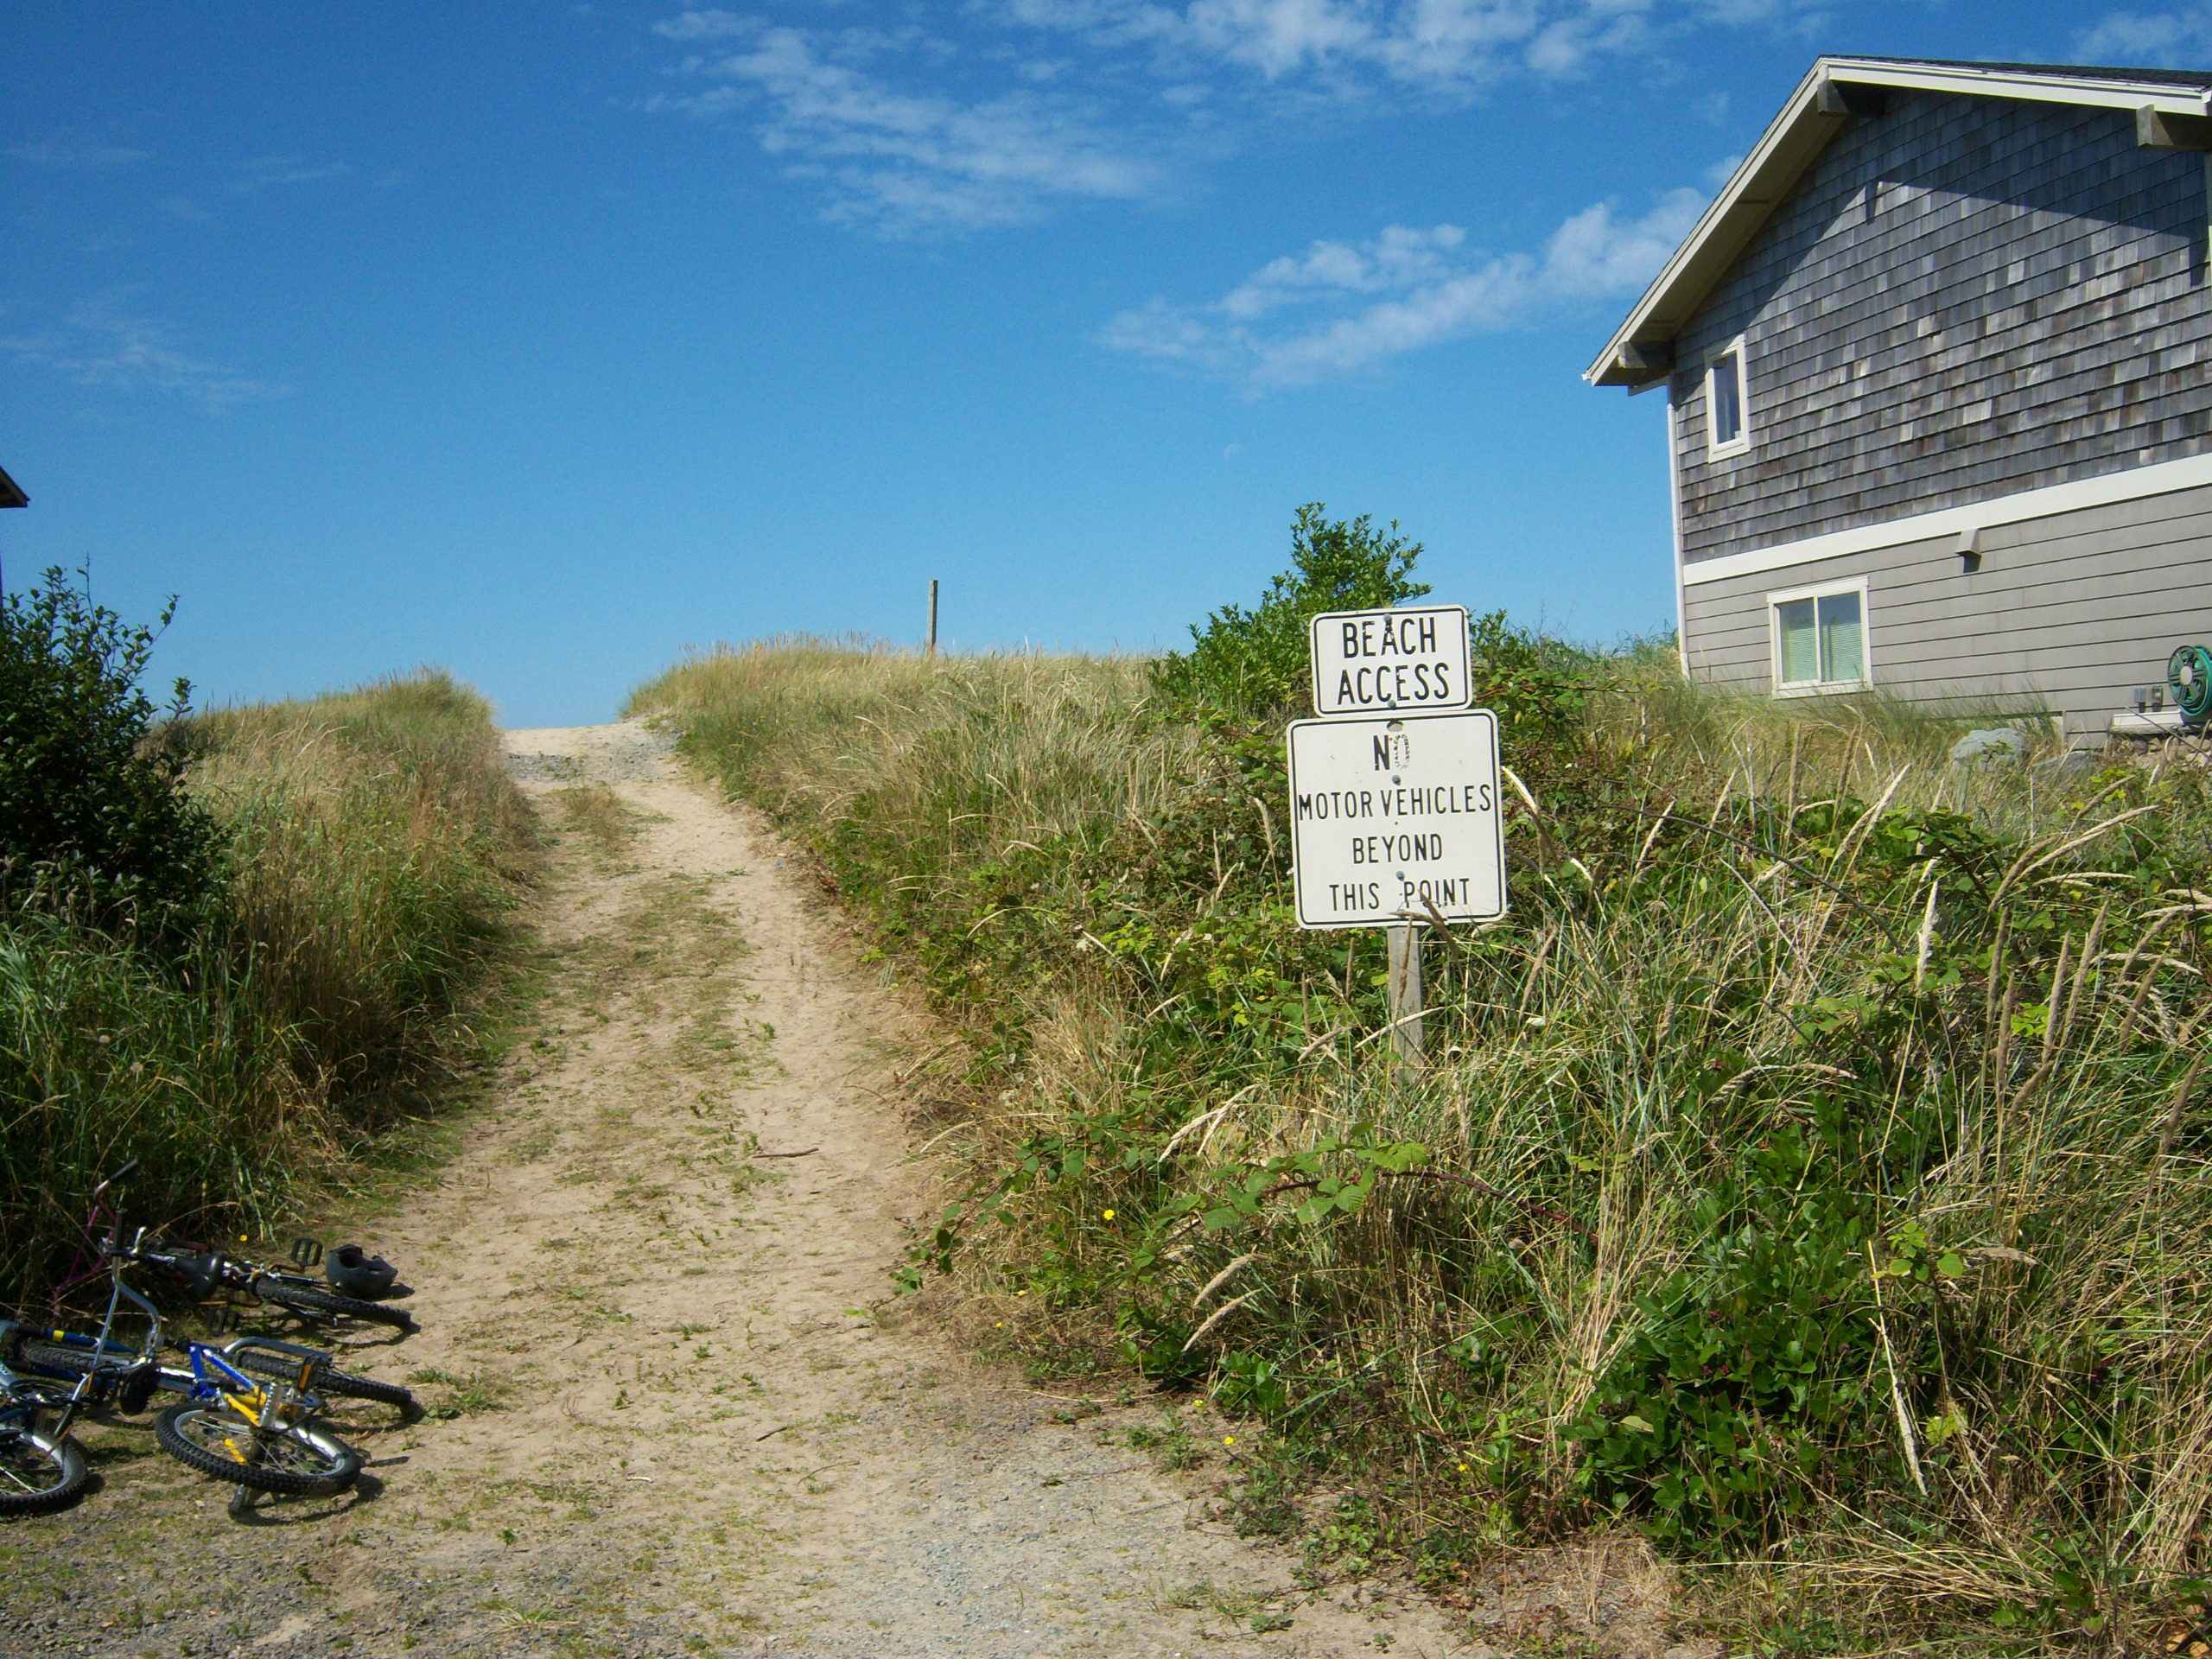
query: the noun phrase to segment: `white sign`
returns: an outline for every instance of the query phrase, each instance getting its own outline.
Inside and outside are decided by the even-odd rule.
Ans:
[[[1464,607],[1455,605],[1318,614],[1311,620],[1311,638],[1315,711],[1321,715],[1359,715],[1386,711],[1420,712],[1469,708],[1474,700],[1471,677],[1468,615]]]
[[[1489,709],[1459,713],[1297,721],[1288,729],[1292,844],[1297,913],[1302,927],[1328,929],[1388,925],[1434,911],[1447,921],[1491,920],[1506,912],[1497,720]]]

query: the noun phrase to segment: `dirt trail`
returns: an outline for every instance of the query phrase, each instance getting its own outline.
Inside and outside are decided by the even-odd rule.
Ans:
[[[415,1383],[439,1414],[406,1427],[362,1421],[352,1432],[376,1462],[359,1496],[270,1505],[257,1528],[229,1527],[219,1493],[146,1451],[139,1429],[101,1433],[105,1488],[41,1535],[0,1537],[0,1583],[29,1618],[0,1636],[6,1653],[178,1654],[957,1656],[1484,1654],[1435,1610],[1366,1591],[1312,1598],[1293,1590],[1292,1557],[1249,1547],[1209,1517],[1207,1471],[1167,1476],[1131,1440],[1159,1439],[1159,1403],[1066,1423],[1066,1403],[964,1360],[888,1287],[912,1220],[932,1207],[925,1172],[911,1161],[896,1078],[925,1035],[897,999],[845,955],[840,931],[761,827],[677,772],[654,733],[626,725],[508,734],[518,771],[559,836],[543,922],[549,983],[534,1022],[439,1182],[378,1226],[377,1242],[416,1281],[424,1330],[399,1347],[355,1347],[357,1368]]]

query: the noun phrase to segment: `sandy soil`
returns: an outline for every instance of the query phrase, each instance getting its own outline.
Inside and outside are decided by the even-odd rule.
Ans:
[[[224,1517],[224,1493],[155,1452],[142,1427],[93,1430],[105,1485],[71,1514],[0,1535],[0,1654],[855,1656],[1489,1655],[1466,1617],[1370,1586],[1309,1595],[1294,1588],[1294,1557],[1251,1546],[1211,1516],[1224,1460],[1171,1476],[1130,1440],[1175,1405],[1147,1402],[1071,1422],[1068,1402],[966,1360],[890,1282],[912,1220],[931,1209],[929,1170],[912,1159],[899,1089],[928,1036],[911,1010],[842,948],[843,933],[763,829],[677,772],[655,734],[627,725],[508,734],[517,769],[560,837],[543,925],[550,966],[534,1021],[442,1177],[379,1224],[375,1240],[417,1287],[422,1332],[395,1346],[365,1338],[349,1350],[354,1368],[414,1383],[434,1413],[410,1425],[357,1413],[346,1428],[374,1461],[357,1494],[267,1503],[247,1525]]]

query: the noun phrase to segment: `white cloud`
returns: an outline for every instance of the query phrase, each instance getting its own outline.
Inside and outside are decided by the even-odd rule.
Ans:
[[[654,25],[654,32],[671,40],[696,41],[748,35],[758,30],[758,21],[716,8],[691,10]]]
[[[241,175],[230,186],[234,194],[247,194],[272,188],[346,177],[352,170],[350,165],[342,162],[317,162],[298,156],[274,156],[257,158],[245,164]]]
[[[1424,230],[1393,226],[1366,243],[1317,242],[1302,255],[1273,261],[1210,305],[1179,306],[1159,298],[1111,318],[1097,337],[1108,348],[1240,381],[1255,392],[1304,385],[1357,373],[1384,361],[1471,334],[1518,327],[1564,305],[1629,296],[1641,289],[1694,222],[1705,199],[1694,190],[1670,192],[1640,218],[1623,219],[1611,202],[1597,203],[1564,221],[1538,252],[1515,252],[1469,260],[1462,256],[1464,232],[1448,224]]]
[[[759,112],[758,137],[764,150],[791,159],[791,173],[826,181],[832,193],[827,215],[896,233],[934,225],[977,226],[1033,219],[1052,198],[1128,199],[1142,194],[1154,178],[1154,165],[1096,123],[1077,102],[1025,86],[978,100],[900,89],[865,66],[891,48],[911,58],[918,43],[854,30],[836,33],[756,24],[722,31],[751,35],[745,48],[687,62],[686,73],[714,83],[699,93],[656,100],[707,117],[744,107]]]
[[[0,338],[0,349],[26,362],[41,365],[80,385],[125,391],[154,391],[183,395],[217,412],[242,403],[289,396],[289,387],[246,376],[218,364],[193,356],[176,346],[170,327],[158,320],[124,312],[112,298],[84,302],[73,308],[64,328],[41,334]]]
[[[1301,74],[1332,77],[1349,87],[1364,76],[1464,94],[1516,72],[1554,79],[1586,75],[1601,60],[1648,52],[1664,38],[1699,27],[1803,26],[1825,9],[1825,0],[999,0],[999,15],[1016,26],[1078,35],[1100,47],[1148,46],[1172,66],[1204,59],[1243,67],[1272,83]]]
[[[31,165],[56,168],[81,169],[128,165],[149,160],[154,152],[142,148],[106,143],[73,137],[12,145],[5,152],[10,158]]]
[[[2160,12],[2114,12],[2076,36],[2074,49],[2077,60],[2089,63],[2140,64],[2201,67],[2212,58],[2212,3],[2199,3]]]
[[[814,0],[813,21],[798,23],[717,6],[692,6],[651,25],[672,54],[666,71],[677,85],[643,107],[752,119],[762,148],[784,160],[786,175],[827,192],[827,216],[889,232],[1031,220],[1067,203],[1141,199],[1260,132],[1323,107],[1380,113],[1462,104],[1511,78],[1554,81],[1636,70],[1678,74],[1687,50],[1714,29],[1799,30],[1826,16],[1834,0],[963,0],[959,5],[900,8],[898,28],[844,27],[841,0]],[[1708,119],[1725,118],[1725,96],[1703,102]]]

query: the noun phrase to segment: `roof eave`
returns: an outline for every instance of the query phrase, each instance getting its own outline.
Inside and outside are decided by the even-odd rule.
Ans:
[[[2212,92],[2166,84],[2027,74],[1957,66],[1911,66],[1872,60],[1824,56],[1819,59],[1583,377],[1591,384],[1642,390],[1656,382],[1643,363],[1668,346],[1777,207],[1830,143],[1855,118],[1821,96],[1827,85],[2002,97],[2198,117],[2212,113]]]

